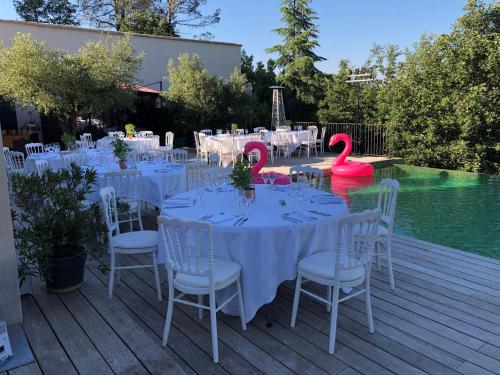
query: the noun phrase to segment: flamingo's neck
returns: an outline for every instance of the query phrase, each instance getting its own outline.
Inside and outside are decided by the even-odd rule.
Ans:
[[[260,151],[260,157],[257,163],[254,164],[251,169],[251,173],[253,176],[257,176],[262,168],[264,167],[268,159],[268,155],[267,148],[264,143],[260,142],[250,142],[245,146],[245,150],[244,153],[247,154],[256,149]]]
[[[335,160],[333,164],[334,166],[338,165],[346,163],[345,162],[345,160],[350,153],[352,148],[352,141],[350,137],[349,136],[341,135],[337,135],[337,138],[345,143],[345,146],[343,150],[340,154]]]

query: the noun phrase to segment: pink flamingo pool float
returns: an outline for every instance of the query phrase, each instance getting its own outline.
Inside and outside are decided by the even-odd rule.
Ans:
[[[342,140],[345,144],[345,147],[339,156],[333,161],[331,168],[331,174],[339,176],[369,176],[374,173],[374,169],[372,165],[368,163],[349,161],[345,160],[351,151],[352,147],[352,140],[350,136],[344,133],[337,133],[339,134],[332,135],[329,142],[329,147],[331,147]]]
[[[261,173],[259,173],[266,163],[268,159],[268,151],[266,146],[264,143],[256,141],[252,141],[245,144],[244,150],[244,154],[247,155],[254,150],[258,150],[260,154],[260,158],[257,163],[252,166],[251,175],[252,173],[254,184],[265,184]],[[289,176],[281,173],[273,172],[267,172],[270,174],[274,174],[275,178],[274,184],[281,185],[289,184]]]

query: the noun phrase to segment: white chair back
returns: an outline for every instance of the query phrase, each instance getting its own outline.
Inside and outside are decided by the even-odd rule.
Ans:
[[[116,193],[113,187],[109,186],[100,189],[101,211],[103,219],[108,231],[108,240],[111,244],[113,234],[120,234],[118,215],[116,196]],[[112,248],[112,246],[109,247]]]
[[[75,163],[76,165],[81,166],[87,165],[88,159],[86,153],[80,152],[72,152],[74,153],[69,153],[65,154],[62,156],[63,162],[65,168],[69,168],[71,163]]]
[[[171,154],[172,161],[179,163],[183,163],[186,164],[188,160],[188,153],[186,150],[182,149],[174,149]]]
[[[25,145],[25,148],[27,156],[31,156],[29,155],[34,154],[42,153],[44,152],[43,145],[42,143],[29,143]]]
[[[220,161],[220,156],[217,154],[210,154],[208,158],[208,166],[211,167],[215,167],[219,165]]]
[[[399,182],[394,179],[382,179],[380,185],[380,191],[379,191],[377,208],[381,211],[381,221],[386,224],[390,233],[393,231],[394,221],[396,209],[397,199],[399,191]]]
[[[40,177],[49,167],[48,161],[43,159],[38,159],[36,160],[35,161],[35,168],[36,172]]]
[[[160,235],[159,243],[165,248],[166,256],[166,266],[169,271],[178,272],[190,275],[208,277],[210,288],[214,289],[213,267],[214,269],[214,258],[212,240],[212,228],[211,224],[207,222],[191,221],[184,221],[168,217],[160,216],[158,219],[158,228]],[[208,262],[201,262],[202,250],[204,255],[208,258]]]
[[[376,236],[380,219],[380,211],[377,209],[373,210],[367,210],[361,213],[355,213],[339,219],[337,227],[336,245],[335,274],[340,278],[340,271],[356,268],[362,266],[368,271],[371,265],[374,249]]]
[[[135,169],[127,169],[119,171],[112,171],[104,173],[104,178],[105,186],[112,186],[116,197],[131,201],[141,202],[141,193],[142,171]]]
[[[321,135],[320,140],[323,141],[325,140],[326,128],[326,126],[323,126],[321,130],[321,134],[320,132]]]
[[[212,135],[212,130],[210,129],[204,129],[200,130],[200,133],[202,133],[206,135]]]
[[[309,185],[316,188],[320,188],[323,183],[323,171],[319,168],[312,167],[308,166],[292,166],[289,171],[290,184],[295,178],[296,182],[300,175],[306,178]]]
[[[203,172],[207,167],[207,162],[203,160],[197,160],[193,162],[187,163],[186,168],[187,186],[188,190],[192,189],[198,186],[203,186],[204,184]]]
[[[25,162],[24,153],[15,151],[6,151],[8,152],[4,153],[7,170],[10,173],[20,173],[24,174],[25,172]]]
[[[259,133],[263,130],[267,130],[266,129],[265,127],[256,127],[252,130],[254,130],[254,133]]]
[[[165,145],[167,148],[168,149],[173,149],[174,139],[174,133],[172,132],[166,132],[165,137]]]
[[[243,129],[236,129],[236,134],[239,135],[243,135],[245,134],[245,130]]]

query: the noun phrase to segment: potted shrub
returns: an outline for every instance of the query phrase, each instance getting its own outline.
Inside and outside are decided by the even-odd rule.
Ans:
[[[68,133],[64,133],[62,137],[62,141],[64,144],[67,150],[69,151],[74,149],[76,144],[76,137],[73,135]]]
[[[249,161],[245,160],[243,161],[237,161],[234,166],[233,170],[230,176],[233,181],[233,185],[240,191],[240,193],[245,195],[245,197],[250,198],[250,197],[255,198],[255,188],[252,183],[252,179],[251,168]]]
[[[51,292],[62,293],[76,290],[82,285],[87,254],[90,251],[98,255],[101,248],[96,238],[103,233],[103,227],[94,217],[96,206],[85,203],[86,195],[91,192],[96,181],[96,172],[92,170],[84,170],[73,162],[69,168],[56,171],[47,169],[40,175],[34,173],[29,175],[17,174],[12,175],[12,200],[15,206],[13,217],[15,231],[16,247],[20,261],[21,281],[28,275],[39,276],[45,281],[47,289]]]
[[[129,123],[125,125],[125,131],[127,135],[127,138],[132,139],[135,133],[135,126],[131,123]]]
[[[121,139],[117,138],[112,142],[113,148],[114,146],[113,152],[114,156],[118,158],[119,162],[119,165],[121,169],[125,169],[127,168],[126,159],[128,155],[131,151],[131,148]]]
[[[237,133],[238,125],[239,124],[233,123],[231,125],[231,132],[234,136]]]

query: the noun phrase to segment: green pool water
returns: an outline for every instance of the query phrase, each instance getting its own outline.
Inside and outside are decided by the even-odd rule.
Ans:
[[[378,182],[383,178],[393,178],[399,180],[400,186],[395,224],[395,232],[401,234],[471,252],[500,259],[500,177],[496,176],[401,165],[397,165],[376,170],[372,180],[340,180],[333,175],[327,184],[327,189],[337,194],[345,192],[352,211],[356,212],[365,209],[375,207],[378,191]]]

